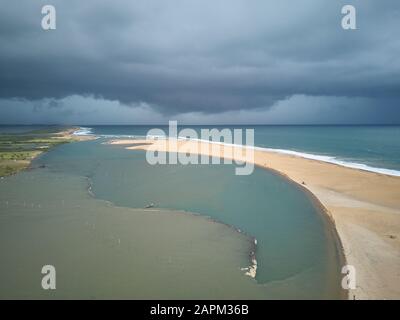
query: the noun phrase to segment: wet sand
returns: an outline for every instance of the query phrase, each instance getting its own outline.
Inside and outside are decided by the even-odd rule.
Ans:
[[[269,151],[259,150],[254,150],[254,159],[250,157],[251,152],[246,155],[245,148],[226,146],[204,142],[179,140],[170,145],[162,140],[113,140],[112,144],[126,145],[127,149],[154,150],[162,152],[174,152],[178,150],[194,154],[200,154],[217,157],[248,161],[267,169],[274,170],[312,193],[319,201],[330,218],[338,233],[347,263],[355,267],[357,288],[349,291],[349,299],[400,299],[400,178],[344,167],[337,165]],[[235,149],[242,152],[238,155],[234,153]]]

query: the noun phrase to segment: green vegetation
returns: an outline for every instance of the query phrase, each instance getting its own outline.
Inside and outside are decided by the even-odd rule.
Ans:
[[[77,140],[70,134],[73,130],[66,128],[59,128],[54,127],[46,130],[38,130],[22,134],[0,134],[0,177],[13,174],[28,167],[31,161],[40,154],[58,145]]]

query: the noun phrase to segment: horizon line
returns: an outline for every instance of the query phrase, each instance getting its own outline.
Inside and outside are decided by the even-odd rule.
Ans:
[[[328,124],[330,123],[314,124],[266,124],[236,123],[226,123],[206,124],[208,123],[196,124],[178,123],[178,126],[400,126],[400,123],[350,123],[346,124],[336,123]],[[0,124],[0,126],[77,126],[81,127],[100,126],[168,126],[168,123],[159,123],[137,124],[71,124],[52,123],[50,124],[17,124],[13,123],[9,124]]]

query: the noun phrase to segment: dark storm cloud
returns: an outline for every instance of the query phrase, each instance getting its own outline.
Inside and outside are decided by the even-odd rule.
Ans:
[[[3,0],[0,16],[0,98],[23,98],[28,100],[59,99],[74,95],[92,96],[129,105],[145,103],[163,114],[201,112],[205,114],[264,108],[296,95],[359,98],[365,98],[379,106],[380,99],[390,99],[396,103],[400,100],[400,7],[397,0],[371,1],[350,1],[306,0],[296,1],[240,0],[201,1],[197,0],[141,1],[70,0],[22,1]],[[57,31],[43,31],[40,26],[41,7],[45,4],[53,4],[57,10]],[[344,4],[353,4],[357,9],[357,31],[345,31],[340,27],[341,9]]]

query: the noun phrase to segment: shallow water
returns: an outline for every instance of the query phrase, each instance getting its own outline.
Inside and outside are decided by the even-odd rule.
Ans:
[[[130,151],[118,146],[103,145],[100,140],[60,146],[36,160],[32,167],[44,166],[0,181],[0,248],[4,263],[0,266],[1,282],[0,297],[127,298],[256,298],[261,299],[284,298],[340,298],[340,259],[335,241],[324,217],[317,209],[310,198],[295,186],[275,174],[257,168],[252,176],[235,176],[233,166],[151,166],[146,163],[143,151]],[[57,290],[47,293],[40,288],[40,269],[43,264],[54,264],[57,270]],[[249,266],[249,253],[253,245],[253,236],[257,239],[256,255],[258,264],[256,280],[246,276],[241,268]],[[143,208],[150,203],[155,203],[157,211],[132,208]],[[175,211],[186,210],[196,214]],[[96,198],[90,197],[89,188]],[[241,229],[244,233],[237,232],[234,228]],[[222,222],[217,223],[206,217]]]
[[[86,192],[87,181],[83,178],[37,170],[3,180],[0,184],[0,250],[2,258],[0,269],[0,298],[194,298],[217,298],[230,297],[234,298],[261,297],[261,291],[244,276],[238,267],[247,265],[248,238],[223,225],[210,222],[200,217],[174,211],[149,211],[119,208],[102,201],[90,198]],[[56,266],[56,291],[41,290],[41,267],[48,264]],[[211,240],[214,246],[208,246]]]

